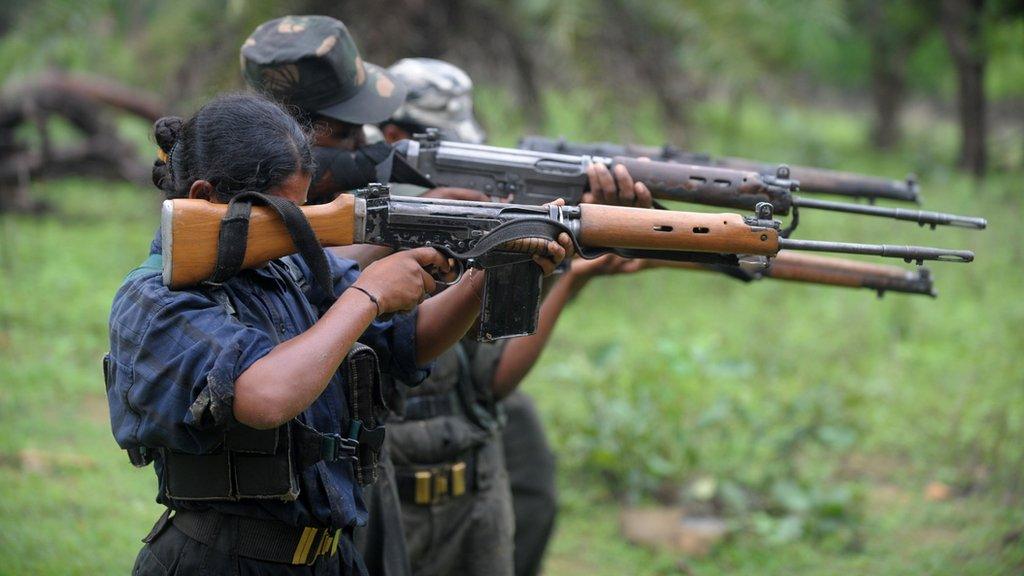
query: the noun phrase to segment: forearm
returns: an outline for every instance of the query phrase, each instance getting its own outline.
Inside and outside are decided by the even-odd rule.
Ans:
[[[242,373],[235,382],[234,416],[238,422],[257,429],[267,429],[281,425],[294,417],[311,404],[322,392],[352,346],[376,316],[376,306],[363,294],[353,289],[342,294],[322,318],[307,331],[280,344]]]
[[[471,327],[479,314],[484,277],[484,273],[480,271],[473,271],[464,277],[462,281],[434,297],[428,299],[419,306],[416,325],[417,362],[422,364],[434,359],[461,339]]]
[[[565,306],[586,283],[586,279],[567,272],[565,276],[554,284],[544,301],[541,308],[536,332],[529,336],[512,339],[506,346],[495,369],[492,391],[496,398],[502,398],[513,392],[530,371],[539,358],[551,335],[561,313]]]

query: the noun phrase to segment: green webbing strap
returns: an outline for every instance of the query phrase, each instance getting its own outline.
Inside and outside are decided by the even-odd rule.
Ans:
[[[162,273],[162,254],[158,253],[149,255],[147,259],[136,268],[129,272],[124,279],[124,283],[126,283],[142,276],[151,274],[153,272]]]

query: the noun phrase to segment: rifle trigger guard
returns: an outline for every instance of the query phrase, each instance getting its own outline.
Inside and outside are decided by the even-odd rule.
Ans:
[[[447,288],[460,282],[468,268],[473,267],[474,259],[464,259],[445,246],[433,246],[447,258],[453,261],[455,264],[454,272],[456,276],[451,280],[445,280],[441,277],[430,274],[434,279],[436,287]]]

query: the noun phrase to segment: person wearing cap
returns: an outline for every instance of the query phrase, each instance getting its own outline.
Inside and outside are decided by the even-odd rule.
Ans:
[[[243,76],[249,86],[290,107],[299,119],[312,127],[315,141],[314,154],[317,168],[310,191],[309,204],[329,202],[340,192],[362,187],[371,182],[414,183],[424,185],[430,183],[400,157],[395,155],[386,143],[368,143],[363,130],[364,125],[375,125],[387,119],[405,101],[406,87],[383,68],[363,60],[346,26],[339,20],[324,16],[287,16],[260,25],[246,40],[241,49],[241,65]],[[367,263],[365,254],[384,255],[372,250],[355,250],[346,253],[358,255],[360,263]],[[453,196],[458,197],[457,189],[445,189]]]
[[[516,575],[539,572],[543,553],[552,530],[556,511],[555,458],[547,442],[532,399],[517,390],[499,400],[494,393],[496,369],[504,359],[535,360],[539,353],[515,354],[515,347],[534,347],[539,339],[477,343],[468,338],[439,357],[437,371],[421,386],[408,392],[404,413],[392,424],[387,443],[395,463],[410,562],[416,573],[451,573],[463,563],[512,566]],[[426,58],[405,58],[388,67],[388,72],[408,87],[406,101],[378,128],[390,144],[433,128],[445,139],[482,145],[487,136],[473,114],[472,81],[463,70],[447,62]],[[417,489],[417,483],[437,484],[436,478],[447,478],[448,495]],[[514,350],[506,358],[504,351],[510,343]],[[514,371],[525,375],[529,365]],[[475,200],[490,200],[481,193]],[[486,546],[471,546],[477,542],[487,542]]]
[[[421,386],[408,389],[404,412],[392,417],[386,442],[394,463],[411,566],[415,574],[537,574],[553,527],[556,509],[555,460],[532,399],[516,388],[542,353],[563,306],[595,275],[626,272],[639,268],[638,264],[614,259],[577,262],[550,290],[542,307],[537,334],[527,337],[482,344],[468,336],[438,358],[435,371]],[[403,58],[386,70],[408,88],[405,102],[378,127],[389,144],[435,128],[443,139],[480,144],[487,136],[473,114],[472,81],[463,70],[447,62],[426,58]],[[643,205],[651,205],[645,186],[623,182],[635,188]],[[490,197],[478,192],[471,200],[488,201]]]
[[[298,116],[313,125],[315,131],[317,171],[310,193],[311,201],[330,201],[337,193],[375,181],[424,183],[397,169],[402,168],[399,156],[389,156],[390,148],[385,143],[366,145],[361,123],[380,123],[403,103],[407,90],[391,74],[362,60],[344,24],[332,18],[320,16],[282,18],[260,25],[241,48],[242,73],[250,86],[294,107]],[[400,522],[396,531],[397,495],[387,481],[389,477],[386,458],[381,458],[384,465],[380,482],[366,495],[370,513],[369,529],[357,531],[357,542],[371,572],[396,575],[408,573],[407,560],[401,552],[405,547]],[[494,561],[484,558],[477,566],[485,573],[511,573],[511,556],[506,553],[504,559]],[[594,186],[610,196],[617,193],[623,181],[619,173],[614,181],[606,169],[602,177]],[[466,199],[482,196],[477,191],[433,188],[429,193],[436,196]],[[383,255],[371,250],[350,256],[364,264]],[[506,534],[511,535],[511,524],[507,522]],[[387,174],[386,165],[395,168]],[[482,539],[488,546],[494,540]]]
[[[430,128],[437,129],[442,139],[474,144],[483,144],[486,140],[486,133],[475,117],[473,110],[473,84],[468,74],[461,69],[445,61],[429,58],[403,58],[389,67],[386,71],[406,87],[406,98],[390,116],[380,124],[380,130],[385,140],[392,143],[409,138]]]
[[[391,147],[385,143],[367,144],[363,130],[363,124],[376,124],[386,119],[404,102],[406,88],[386,71],[362,59],[354,42],[343,22],[324,16],[290,16],[263,23],[251,34],[241,48],[242,73],[249,86],[289,106],[297,117],[314,128],[316,169],[310,191],[310,203],[331,201],[338,193],[374,182],[411,182],[425,184],[410,166],[403,173],[400,157],[391,157]],[[356,546],[371,573],[392,576],[411,575],[393,473],[386,449],[380,455],[380,472],[377,482],[363,491],[368,512],[368,525],[355,532]],[[369,245],[329,249],[335,254],[355,260],[363,267],[388,253],[388,249]],[[475,191],[438,188],[437,193],[464,198]],[[396,407],[401,401],[398,387],[389,386],[389,404]]]

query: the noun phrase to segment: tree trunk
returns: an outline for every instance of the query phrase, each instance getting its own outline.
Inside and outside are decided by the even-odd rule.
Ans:
[[[985,61],[971,61],[958,65],[959,103],[959,111],[961,122],[962,144],[959,165],[969,170],[977,176],[984,176],[987,164],[986,136],[987,132],[986,117],[986,101],[984,89],[984,74],[986,65]]]
[[[872,0],[861,7],[860,19],[865,25],[870,46],[870,83],[871,95],[875,110],[875,116],[870,137],[872,145],[880,149],[889,150],[898,144],[902,136],[900,116],[906,96],[905,61],[911,47],[907,45],[910,34],[903,30],[896,30],[887,12],[888,1],[884,0]]]
[[[982,40],[982,16],[985,0],[942,0],[940,16],[944,36],[956,71],[958,83],[958,108],[961,131],[961,148],[957,165],[969,170],[977,176],[984,176],[987,165],[986,140],[986,101],[984,87],[984,79],[987,57]]]
[[[870,136],[872,145],[880,149],[888,150],[893,148],[901,141],[902,131],[900,123],[900,115],[905,101],[906,85],[902,62],[896,63],[894,58],[902,58],[902,54],[896,54],[888,58],[884,52],[875,53],[879,46],[872,47],[871,82],[871,91],[875,109],[875,117]]]

